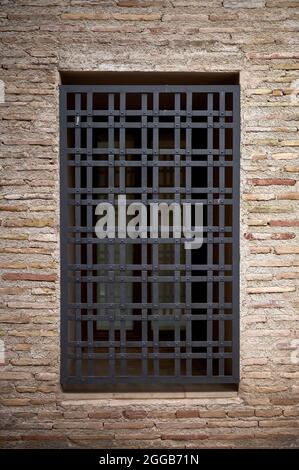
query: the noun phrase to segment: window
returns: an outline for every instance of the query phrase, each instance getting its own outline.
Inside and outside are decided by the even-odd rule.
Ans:
[[[237,383],[239,379],[239,88],[235,85],[61,85],[60,91],[61,151],[61,384],[89,384],[150,383],[154,384]],[[126,195],[127,203],[140,200],[147,208],[152,202],[203,203],[203,244],[200,249],[185,250],[183,239],[169,238],[97,238],[95,231],[97,219],[95,208],[102,200],[113,204],[117,215],[116,199],[120,195]]]

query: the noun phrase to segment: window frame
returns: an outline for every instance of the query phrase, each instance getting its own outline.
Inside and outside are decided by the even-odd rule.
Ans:
[[[110,381],[110,377],[70,377],[67,371],[68,353],[68,322],[66,313],[68,308],[67,291],[68,262],[67,257],[67,239],[68,235],[67,218],[68,208],[67,161],[66,120],[67,114],[66,93],[87,93],[91,92],[120,93],[134,92],[141,93],[186,93],[190,92],[205,93],[233,93],[233,190],[233,222],[232,226],[234,247],[232,261],[233,273],[232,277],[233,295],[232,299],[233,307],[233,332],[232,337],[233,349],[232,353],[233,363],[232,375],[228,376],[211,376],[175,377],[171,380],[167,377],[162,377],[154,383],[197,384],[230,383],[235,384],[239,382],[239,268],[240,200],[240,89],[238,85],[115,85],[60,85],[60,200],[60,240],[61,286],[61,385],[94,384],[92,385],[126,383],[153,383],[151,376],[145,377],[113,377]],[[208,126],[214,127],[213,114],[208,117]],[[87,119],[93,115],[87,108],[86,113]]]

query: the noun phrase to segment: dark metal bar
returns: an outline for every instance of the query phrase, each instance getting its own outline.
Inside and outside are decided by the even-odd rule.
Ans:
[[[175,120],[174,143],[174,147],[177,151],[177,155],[175,155],[174,182],[176,191],[175,194],[175,203],[180,203],[180,192],[176,190],[180,188],[180,155],[181,139],[180,116],[176,114]],[[175,375],[180,377],[181,365],[181,359],[179,343],[180,342],[181,326],[181,322],[176,320],[174,324],[175,346]],[[181,287],[180,270],[174,270],[174,301],[176,305],[180,302],[181,292]],[[180,255],[181,245],[177,239],[174,248],[174,259],[175,265],[179,265],[180,261]],[[179,112],[181,105],[181,93],[175,93],[175,111]],[[180,311],[175,308],[174,313],[175,317],[180,315]]]
[[[114,315],[107,310],[104,312],[109,319],[109,373],[110,381],[115,375],[115,368],[116,364],[115,359],[115,347],[111,345],[115,340],[115,324]],[[108,264],[107,269],[109,278],[113,280],[106,287],[109,300],[114,298],[114,272],[111,267],[115,262],[115,243],[108,243]],[[114,147],[115,143],[114,114],[112,114],[115,106],[115,97],[113,93],[108,93],[108,105],[109,115],[108,120],[109,124],[108,135],[108,144],[109,148]],[[108,156],[109,161],[108,180],[109,188],[113,188],[115,185],[115,165],[114,154],[110,153]],[[114,192],[109,192],[108,200],[114,207],[115,200]]]
[[[152,93],[156,92],[163,93],[189,92],[187,91],[202,93],[216,93],[220,91],[229,92],[237,92],[239,85],[143,85],[138,85],[60,85],[60,88],[70,93],[92,91],[95,93],[99,92],[106,93],[122,93],[126,92],[147,93]]]
[[[207,377],[210,379],[213,374],[212,349],[209,345],[212,340],[212,329],[213,325],[211,308],[207,308],[207,339],[208,343],[207,352]],[[207,130],[207,141],[208,153],[207,157],[208,163],[212,162],[213,157],[211,152],[208,150],[213,149],[213,130],[212,126],[213,122],[213,117],[209,115],[208,120],[209,126]],[[213,202],[213,195],[208,191],[207,200],[208,204],[207,211],[207,225],[209,226],[214,225],[213,220],[214,218],[212,200]],[[207,300],[208,304],[213,302],[213,284],[211,280],[213,275],[213,271],[207,270],[208,281],[207,282]],[[207,246],[207,264],[213,264],[213,233],[208,232],[208,241],[210,241]],[[210,188],[214,188],[213,167],[208,164],[207,173],[207,186]],[[213,94],[208,92],[207,101],[208,112],[213,111]]]
[[[191,176],[191,159],[192,137],[192,132],[190,126],[187,126],[186,131],[186,158],[185,181],[187,198],[186,202],[191,202],[191,187],[192,183]],[[191,270],[192,262],[191,250],[185,250],[185,275],[186,273],[185,288],[186,314],[191,314],[192,290],[192,268]],[[186,375],[192,375],[192,322],[187,320],[186,325]],[[192,93],[187,91],[186,100],[186,110],[187,114],[186,123],[189,124],[192,120]]]
[[[93,92],[87,92],[87,124],[88,124],[86,137],[87,153],[87,161],[92,161],[92,148],[93,144],[92,140],[93,136],[92,122]],[[94,376],[94,362],[91,358],[93,353],[93,321],[89,320],[87,325],[88,347],[88,376]],[[86,167],[86,180],[88,198],[92,192],[93,184],[93,167]],[[89,243],[87,245],[87,265],[89,268],[87,271],[87,277],[92,276],[93,252],[93,245]],[[93,230],[93,220],[92,207],[89,203],[86,208],[87,212],[86,220],[88,229]],[[93,292],[92,290],[93,286],[91,282],[87,281],[87,303],[88,305],[92,304],[93,298]],[[92,311],[88,306],[87,311],[88,316]]]
[[[159,284],[156,277],[159,272],[158,261],[158,240],[152,240],[152,268],[153,281],[151,285],[152,287],[152,308],[151,312],[153,315],[152,327],[153,333],[153,364],[154,376],[158,378],[160,371],[160,362],[158,358],[159,346],[159,326],[158,322],[159,318]],[[153,202],[158,201],[159,191],[159,168],[154,165],[159,159],[158,153],[159,147],[159,117],[158,119],[159,111],[159,93],[155,92],[153,94],[153,110],[154,114],[153,121],[154,125],[153,134],[153,163],[154,163],[152,180],[153,182]]]
[[[81,108],[81,94],[76,92],[75,97],[75,109],[77,113],[77,126],[75,130],[75,147],[80,149],[81,143],[81,134],[79,112]],[[76,350],[76,356],[75,360],[76,366],[76,375],[80,383],[82,376],[82,349],[78,344]],[[75,209],[75,225],[80,227],[81,223],[81,206],[80,204],[81,198],[80,194],[75,194],[75,201],[76,204]],[[75,168],[75,187],[80,189],[81,185],[81,169],[79,166]],[[80,265],[81,261],[81,246],[79,243],[75,245],[75,263]],[[81,339],[82,332],[81,327],[81,322],[76,322],[76,338],[77,344]],[[76,304],[81,302],[81,288],[75,290],[75,294]],[[80,309],[76,309],[76,317],[81,317],[82,313]],[[77,242],[79,242],[81,237],[81,233],[76,233],[75,236]],[[80,155],[76,153],[75,157],[76,161],[80,161]]]
[[[224,346],[223,348],[224,340],[224,320],[221,318],[218,322],[219,347],[219,351],[223,356],[219,360],[219,375],[224,376]],[[224,279],[228,280],[224,275],[224,269],[219,271],[218,296],[219,304],[224,304],[225,298],[225,286]],[[219,145],[221,162],[224,162],[225,136],[225,132],[223,128],[220,128],[219,133]],[[225,187],[225,166],[219,166],[219,192],[221,197],[225,197],[222,193]],[[225,98],[225,94],[222,90],[219,94],[220,124],[224,123]],[[218,241],[218,247],[219,265],[222,266],[225,264],[225,244]],[[219,231],[223,230],[225,226],[225,209],[224,205],[219,205]],[[220,307],[219,312],[222,316],[224,313],[224,309]]]
[[[93,155],[106,155],[111,152],[118,156],[119,152],[119,147],[111,148],[107,147],[100,148],[93,148]],[[191,151],[191,155],[202,156],[206,156],[207,152],[207,149],[193,147]],[[159,152],[159,156],[170,155],[175,155],[176,151],[175,149],[161,148],[160,147]],[[67,147],[67,152],[71,154],[77,153],[81,153],[86,154],[86,147],[84,147],[77,149],[73,147]],[[127,152],[133,155],[140,155],[142,152],[142,148],[127,148]],[[152,155],[153,153],[152,147],[146,150],[146,155]],[[219,149],[213,149],[212,152],[213,155],[219,155]],[[228,155],[232,155],[232,149],[226,149],[225,154]],[[186,152],[184,149],[181,149],[181,154],[185,156]]]
[[[126,188],[126,170],[125,166],[126,158],[126,127],[125,129],[126,122],[125,118],[126,100],[126,94],[122,91],[120,94],[120,119],[121,127],[119,133],[119,144],[120,150],[119,159],[121,163],[121,166],[119,170],[119,185],[120,195],[125,194]],[[120,294],[120,310],[121,314],[120,325],[120,374],[122,376],[126,375],[127,363],[125,359],[126,345],[126,304],[127,286],[126,279],[124,276],[119,284],[118,282]],[[126,263],[126,256],[127,250],[125,240],[121,239],[119,246],[119,253],[120,265],[125,267]]]
[[[142,374],[145,378],[148,374],[148,312],[147,308],[142,308],[141,338],[142,344]],[[148,261],[147,244],[142,244],[141,249],[141,262],[142,266],[141,277],[141,300],[142,304],[146,304],[148,301],[148,273],[147,269],[148,265]],[[148,94],[141,94],[142,118],[141,145],[143,149],[147,149],[148,145],[147,114],[146,115],[148,104]],[[141,155],[142,160],[141,179],[142,187],[146,188],[148,184],[147,157],[146,153]],[[147,192],[143,192],[141,198],[143,204],[147,204]],[[128,264],[126,268],[130,269]]]
[[[192,308],[208,309],[212,309],[216,308],[219,309],[220,304],[217,302],[210,303],[202,302],[192,302]],[[152,309],[157,308],[154,303],[150,302],[143,306],[142,302],[127,302],[126,304],[128,308],[137,309],[146,308],[150,308]],[[117,302],[111,302],[109,303],[93,303],[94,307],[99,308],[101,307],[110,309],[120,308],[121,303]],[[184,309],[186,304],[181,302],[178,304],[167,302],[160,302],[159,305],[161,309],[167,309],[174,308],[174,304],[177,308]],[[87,308],[87,304],[82,302],[83,303],[69,303],[68,306],[69,309],[80,308]],[[232,307],[232,303],[227,302],[223,304],[223,308],[227,309]],[[193,317],[191,314],[191,319]]]

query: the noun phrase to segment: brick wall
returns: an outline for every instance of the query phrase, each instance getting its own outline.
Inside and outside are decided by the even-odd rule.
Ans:
[[[299,223],[298,206],[298,130],[299,108],[298,19],[298,0],[35,0],[2,1],[0,12],[2,65],[0,78],[5,84],[5,97],[1,92],[1,234],[0,273],[1,281],[1,337],[5,346],[5,365],[0,366],[1,411],[0,441],[2,447],[65,447],[69,446],[118,447],[232,447],[299,446],[299,369],[294,360],[299,336],[298,307],[299,250],[297,240]],[[241,170],[241,378],[239,392],[189,393],[179,391],[170,395],[73,394],[62,393],[59,383],[59,288],[58,96],[59,70],[240,72],[242,109]]]

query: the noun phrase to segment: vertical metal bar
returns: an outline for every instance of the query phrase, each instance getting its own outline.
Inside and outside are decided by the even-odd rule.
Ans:
[[[192,133],[191,127],[192,119],[192,93],[187,91],[186,98],[186,135],[185,176],[185,201],[191,203],[191,188],[192,178],[191,174],[192,170],[191,165]],[[185,292],[186,314],[191,316],[192,308],[191,304],[192,300],[192,289],[191,274],[192,276],[191,265],[192,261],[191,250],[185,250]],[[192,351],[192,320],[190,316],[186,321],[186,376],[192,376],[192,361],[191,357]]]
[[[109,203],[113,206],[115,205],[115,196],[113,191],[115,187],[115,164],[114,157],[115,139],[114,116],[114,110],[115,106],[114,99],[115,97],[113,93],[108,93],[108,111],[109,109],[108,125],[108,185],[110,189],[108,199]],[[109,375],[112,380],[115,375],[115,320],[114,309],[108,309],[109,327]],[[115,262],[115,241],[111,239],[111,243],[108,243],[107,252],[108,250],[108,264],[110,268]],[[106,287],[108,291],[108,298],[110,303],[114,298],[114,291],[115,287],[114,282],[110,282]],[[108,270],[108,277],[115,278],[115,270]]]
[[[148,278],[147,280],[148,273],[147,269],[148,265],[147,260],[147,244],[145,239],[141,246],[141,259],[142,269],[141,273],[142,277],[141,292],[142,311],[141,309],[142,318],[141,322],[142,360],[142,373],[145,378],[148,374],[148,311],[146,305],[148,301]],[[141,138],[142,155],[141,182],[143,190],[142,195],[142,203],[147,206],[147,154],[148,142],[147,135],[148,131],[147,124],[147,108],[148,106],[147,101],[148,95],[142,92],[141,99],[142,116],[141,121],[142,125]]]
[[[93,120],[92,112],[93,104],[93,92],[87,92],[87,133],[86,138],[87,158],[86,156],[87,163],[86,171],[87,203],[86,209],[87,211],[87,237],[89,238],[93,236],[92,230],[93,228],[92,199],[93,177],[93,167],[88,164],[92,162],[92,144],[93,130],[92,126]],[[87,315],[93,315],[93,283],[89,280],[92,275],[93,253],[93,246],[89,241],[87,244]],[[87,323],[88,358],[87,362],[88,366],[88,376],[94,376],[94,361],[91,356],[93,352],[93,320],[88,320]]]
[[[126,159],[125,155],[126,151],[126,128],[125,130],[126,120],[125,114],[126,108],[126,93],[122,92],[120,94],[120,120],[119,143],[120,151],[119,160],[120,164],[119,173],[119,186],[121,195],[125,195],[125,189],[126,185],[125,176],[126,169],[125,168]],[[127,284],[128,280],[122,281],[119,283],[120,295],[120,312],[121,316],[120,321],[120,370],[121,376],[126,375],[127,362],[126,361],[126,318],[125,320],[126,313],[129,313],[126,303]],[[122,239],[120,242],[120,265],[124,267],[126,266],[126,257],[127,247],[126,240]],[[121,277],[125,277],[125,270],[121,270]]]
[[[160,372],[159,337],[159,324],[158,320],[159,308],[159,282],[157,282],[157,276],[159,275],[158,256],[158,240],[152,240],[152,313],[155,317],[152,323],[153,335],[153,352],[154,376],[158,377]],[[158,202],[159,194],[159,169],[158,165],[159,157],[158,158],[159,145],[159,93],[154,91],[153,96],[153,191],[153,195],[152,193],[153,200]],[[161,316],[161,309],[160,314]]]
[[[75,110],[76,116],[75,139],[75,163],[79,165],[75,167],[75,188],[81,190],[81,167],[79,166],[81,157],[80,153],[81,149],[81,93],[75,93]],[[80,308],[76,308],[76,375],[79,382],[82,380],[82,335],[81,326],[82,319],[81,317],[82,313]],[[81,203],[81,194],[77,192],[75,196],[75,227],[81,229],[81,212],[82,208]],[[75,250],[75,265],[81,265],[81,249],[82,247],[80,243],[81,239],[81,232],[77,231],[75,235],[75,241],[76,245]],[[75,299],[77,304],[81,304],[81,284],[75,291]],[[80,276],[82,272],[79,270]]]
[[[225,93],[221,90],[219,98],[219,108],[220,116],[219,121],[220,125],[219,134],[219,196],[220,200],[219,209],[219,225],[218,240],[219,268],[218,272],[219,278],[218,287],[219,285],[218,297],[219,307],[218,311],[220,315],[224,315],[224,309],[222,306],[225,302],[225,293],[224,288],[225,284],[222,278],[224,279],[225,251],[225,245],[224,241],[225,233],[225,169],[225,128],[224,130],[225,120],[224,114],[225,112]],[[224,376],[224,348],[222,344],[224,341],[224,319],[219,317],[218,324],[218,340],[219,346],[218,350],[220,354],[218,361],[219,365],[219,376]]]
[[[174,173],[175,195],[175,203],[180,204],[180,141],[181,143],[180,134],[181,131],[180,126],[180,111],[181,107],[180,103],[181,97],[181,93],[175,93],[175,125],[174,138],[175,158]],[[174,351],[175,353],[175,375],[177,378],[180,374],[181,368],[180,342],[181,318],[181,312],[180,308],[175,308],[174,311],[175,323],[174,321],[175,345]],[[180,270],[176,268],[174,272],[174,301],[177,306],[180,302],[181,287]],[[181,241],[177,239],[174,246],[174,260],[175,266],[180,266],[180,257]]]
[[[212,318],[213,310],[212,306],[213,300],[213,271],[211,267],[213,264],[213,232],[208,230],[207,259],[208,268],[207,271],[207,302],[208,306],[207,311],[207,377],[211,377],[213,373],[212,366],[212,330],[213,322]],[[210,230],[213,226],[213,182],[213,93],[208,93],[208,117],[207,121],[208,125],[207,134],[207,148],[208,153],[207,160],[208,164],[207,171],[207,186],[209,190],[207,197],[208,206],[207,209],[207,225]]]

